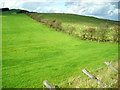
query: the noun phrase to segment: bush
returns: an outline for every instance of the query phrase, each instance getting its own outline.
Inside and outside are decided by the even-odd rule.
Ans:
[[[100,24],[100,26],[98,30],[97,31],[97,37],[98,41],[102,41],[103,42],[107,40],[107,36],[106,36],[108,32],[109,28],[109,26],[106,22],[105,24]]]
[[[120,34],[120,26],[114,26],[113,35],[112,33],[113,41],[114,42],[119,42]]]
[[[35,13],[31,13],[29,16],[32,18],[35,18],[36,16],[36,14]]]
[[[48,24],[49,19],[42,19],[41,22],[46,25]]]
[[[54,19],[43,19],[40,21],[51,28],[54,28],[56,30],[60,30],[61,32],[62,28],[61,24],[63,24],[59,21]]]
[[[43,18],[43,16],[41,15],[35,15],[34,19],[38,21],[38,22],[42,22],[41,21]]]
[[[74,34],[72,33],[76,31],[76,28],[73,26],[70,26],[69,29],[69,34]]]
[[[63,27],[62,26],[62,31],[70,35],[72,35],[76,36],[76,32],[75,34],[76,30],[77,29],[73,26],[68,26],[70,25]]]
[[[83,31],[82,33],[81,31],[81,38],[83,39],[94,40],[95,38],[96,29],[94,28],[88,28],[88,29]]]
[[[63,31],[62,30],[62,25],[61,27],[62,22],[54,19],[44,19],[43,16],[35,13],[27,13],[27,15],[39,22],[40,22],[48,26],[57,30]]]
[[[54,24],[53,22],[53,26],[56,30],[60,30],[61,32],[62,28],[61,23],[62,25],[61,21],[55,20]]]

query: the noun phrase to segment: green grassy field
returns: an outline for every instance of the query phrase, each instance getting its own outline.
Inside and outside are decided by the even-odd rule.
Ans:
[[[100,43],[88,41],[81,40],[68,35],[61,32],[58,32],[43,25],[39,23],[24,14],[8,15],[7,14],[2,16],[3,20],[2,35],[2,46],[3,44],[2,51],[3,56],[2,67],[2,77],[3,87],[6,88],[39,88],[43,86],[42,81],[47,80],[53,84],[54,85],[58,85],[68,80],[71,76],[75,76],[79,75],[84,77],[84,75],[81,70],[85,68],[92,72],[96,70],[105,66],[103,62],[105,61],[109,61],[117,59],[118,53],[118,45],[113,43]]]
[[[104,24],[108,23],[109,27],[113,27],[114,25],[118,25],[118,22],[113,21],[109,20],[101,19],[89,16],[85,16],[72,14],[68,14],[56,13],[37,13],[44,16],[43,17],[46,19],[56,19],[62,22],[62,26],[64,27],[71,26],[75,26],[75,27],[77,31],[77,33],[81,33],[80,32],[85,30],[89,28],[97,28],[95,29],[103,27]]]

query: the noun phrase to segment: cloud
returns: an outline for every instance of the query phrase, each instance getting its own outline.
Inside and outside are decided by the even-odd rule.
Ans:
[[[57,8],[49,7],[46,12],[49,13],[62,13],[63,11],[61,9]]]
[[[14,8],[19,7],[24,4],[27,3],[25,4],[30,3],[34,3],[32,4],[37,3],[46,3],[47,4],[52,2],[53,3],[52,1],[55,1],[53,0],[49,0],[49,2],[46,0],[4,0],[2,3],[1,1],[2,5],[4,5],[4,8],[5,7]],[[3,4],[3,3],[4,3],[5,4]],[[3,7],[3,6],[2,6],[2,7]]]
[[[12,9],[14,8],[19,9],[23,9],[31,11],[46,13],[69,13],[83,15],[98,17],[108,19],[114,20],[118,20],[118,9],[120,9],[120,4],[118,7],[118,1],[120,0],[48,0],[50,1],[46,0],[6,0],[4,1],[3,1],[0,5],[4,5],[4,7],[8,7]],[[120,10],[119,11],[120,13]]]
[[[80,1],[78,5],[74,5],[70,7],[66,10],[66,13],[72,13],[81,15],[85,15],[99,17],[106,18],[104,19],[118,20],[118,8],[115,6],[118,4],[114,3],[108,2],[101,3],[103,2],[100,3],[96,2],[98,3],[94,2],[84,2]]]
[[[65,6],[75,5],[75,2],[65,2]]]
[[[29,9],[27,10],[33,11],[39,8],[40,7],[44,6],[45,5],[47,4],[43,2],[26,2],[22,4],[19,6],[25,9]]]
[[[42,7],[36,7],[38,8],[34,9],[34,12],[40,12],[41,9],[42,11]]]
[[[120,0],[66,0],[66,2],[88,2],[97,3],[110,2],[118,2]]]

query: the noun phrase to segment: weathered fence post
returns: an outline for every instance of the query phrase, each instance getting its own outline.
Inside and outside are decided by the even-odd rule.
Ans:
[[[85,69],[82,70],[82,71],[91,78],[95,80],[98,84],[104,87],[106,86],[99,80],[89,72]]]
[[[109,68],[111,68],[117,72],[119,72],[117,71],[119,70],[114,67],[108,62],[103,62],[107,65],[111,67]]]
[[[48,88],[50,89],[48,90],[56,90],[54,86],[53,86],[46,80],[42,82],[44,83],[43,84]]]

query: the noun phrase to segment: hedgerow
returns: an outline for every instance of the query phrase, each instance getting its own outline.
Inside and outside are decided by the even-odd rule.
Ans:
[[[77,33],[76,27],[74,26],[68,26],[70,25],[66,26],[62,26],[62,22],[58,20],[54,19],[46,19],[43,17],[44,16],[36,13],[26,13],[27,15],[39,22],[42,23],[47,26],[56,30],[56,31],[60,31],[76,37],[84,40],[89,40],[101,42],[106,42],[110,41],[111,42],[119,42],[119,39],[118,39],[120,35],[118,32],[120,29],[120,27],[119,26],[115,26],[111,29],[113,30],[110,30],[110,25],[108,23],[100,24],[101,25],[97,28],[92,28],[92,27],[82,31],[83,32]]]

